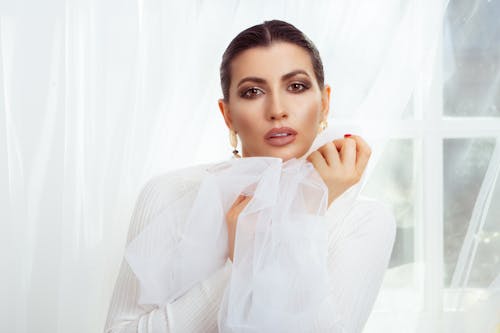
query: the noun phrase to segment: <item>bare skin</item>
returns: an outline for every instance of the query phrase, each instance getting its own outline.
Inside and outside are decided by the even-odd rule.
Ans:
[[[284,160],[301,157],[307,152],[318,133],[321,121],[326,120],[328,115],[331,88],[327,85],[321,90],[316,81],[312,64],[308,53],[294,44],[279,42],[267,47],[259,47],[246,50],[234,59],[231,64],[232,71],[229,101],[219,99],[219,107],[227,126],[238,134],[241,141],[243,157],[258,156],[269,156],[278,157]],[[361,137],[354,135],[325,144],[306,158],[315,168],[327,186],[329,193],[328,206],[350,187],[359,181],[365,169],[371,154],[371,149]],[[229,249],[229,259],[233,260],[235,234],[239,215],[252,198],[240,194],[226,214],[226,222],[228,227]],[[271,128],[292,127],[297,133],[293,142],[280,146],[273,145],[266,138],[266,134]],[[260,79],[244,80],[251,77]]]

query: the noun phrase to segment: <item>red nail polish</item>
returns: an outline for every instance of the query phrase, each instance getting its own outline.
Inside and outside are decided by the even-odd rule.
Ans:
[[[352,135],[350,134],[344,134],[344,138],[350,137]]]

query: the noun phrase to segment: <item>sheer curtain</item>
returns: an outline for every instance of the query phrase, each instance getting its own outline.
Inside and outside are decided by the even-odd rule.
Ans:
[[[0,205],[2,270],[0,331],[4,332],[102,332],[109,300],[120,263],[131,212],[141,186],[154,175],[192,164],[218,161],[231,157],[228,134],[216,104],[221,94],[218,73],[222,53],[231,39],[242,29],[272,18],[287,20],[306,33],[318,47],[324,62],[326,82],[332,86],[330,126],[364,135],[374,149],[364,193],[393,205],[398,222],[398,233],[391,264],[365,332],[493,332],[500,324],[500,188],[498,177],[500,166],[500,34],[498,1],[365,0],[351,1],[263,1],[59,0],[2,2],[0,6]]]

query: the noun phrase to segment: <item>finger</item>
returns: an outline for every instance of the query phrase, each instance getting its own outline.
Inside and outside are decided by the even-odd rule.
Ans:
[[[367,152],[367,153],[371,152],[370,146],[367,143],[361,136],[356,135],[352,135],[348,138],[355,140],[353,141],[356,141],[357,151],[363,152]]]
[[[345,139],[335,139],[334,141],[333,139],[333,144],[334,144],[338,152],[340,152],[341,149],[345,141]]]
[[[318,150],[322,155],[326,161],[329,167],[330,166],[335,166],[340,165],[341,161],[340,160],[339,154],[333,142],[330,142],[320,147]]]
[[[238,203],[234,208],[234,212],[239,215],[241,212],[248,204],[252,198],[251,196],[244,196],[243,200]]]
[[[311,162],[317,171],[323,170],[328,167],[327,163],[324,158],[320,152],[316,150],[317,151],[312,152],[307,158],[308,161]]]
[[[360,175],[361,174],[363,173],[368,163],[369,159],[371,155],[371,148],[363,138],[359,136],[350,136],[356,141],[357,153],[356,169]]]
[[[241,194],[240,194],[233,203],[231,207],[229,208],[232,209],[237,206],[244,200],[245,200],[246,196]]]
[[[356,141],[350,138],[350,137],[344,139],[344,143],[341,149],[340,154],[340,158],[342,162],[343,165],[350,169],[354,169],[355,168],[356,158]]]

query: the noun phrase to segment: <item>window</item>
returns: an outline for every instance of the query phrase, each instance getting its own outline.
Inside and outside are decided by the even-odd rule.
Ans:
[[[451,332],[453,327],[479,332],[481,325],[487,325],[487,314],[482,314],[482,309],[488,309],[493,285],[500,272],[500,183],[498,179],[500,167],[500,22],[500,5],[494,1],[451,0],[446,8],[434,66],[423,66],[419,69],[413,94],[406,108],[399,119],[381,120],[381,128],[388,129],[391,137],[376,164],[362,194],[378,198],[392,206],[398,223],[397,235],[390,264],[380,296],[366,328],[366,332],[415,332],[420,331]],[[425,35],[426,21],[437,9],[435,2],[427,8],[420,3],[420,11],[415,11],[417,31]],[[489,310],[489,318],[496,315]]]

